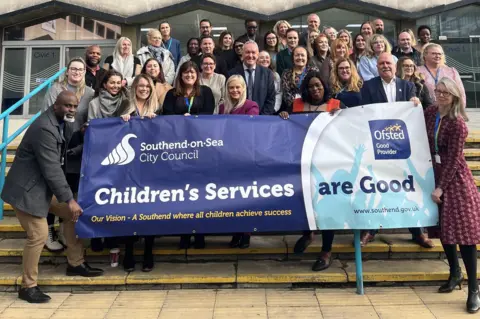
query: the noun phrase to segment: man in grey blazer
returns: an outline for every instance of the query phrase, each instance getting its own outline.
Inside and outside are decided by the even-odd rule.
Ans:
[[[82,242],[76,238],[75,229],[75,223],[82,212],[65,177],[65,164],[66,146],[74,133],[66,126],[73,124],[79,102],[74,93],[67,91],[62,91],[58,96],[54,105],[44,112],[27,130],[19,146],[13,163],[5,182],[1,197],[6,202],[11,204],[20,223],[27,233],[27,239],[23,253],[23,264],[22,287],[19,292],[19,298],[32,303],[41,303],[50,301],[50,297],[41,292],[37,285],[39,259],[48,235],[48,228],[46,218],[49,211],[64,219],[64,232],[67,243],[67,256],[68,264],[66,274],[70,276],[79,275],[87,277],[99,276],[104,272],[100,269],[91,268],[84,260],[84,254]],[[75,134],[82,134],[78,130]]]

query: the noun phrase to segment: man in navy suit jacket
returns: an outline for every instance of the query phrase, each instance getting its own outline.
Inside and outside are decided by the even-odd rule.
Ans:
[[[377,64],[378,70],[380,76],[365,82],[361,90],[362,96],[362,101],[364,104],[383,103],[391,103],[403,101],[412,101],[416,105],[420,104],[419,100],[416,96],[416,90],[414,84],[410,82],[396,78],[396,64],[394,63],[393,56],[389,53],[383,53],[379,56]],[[424,233],[423,228],[408,228],[412,236],[412,240],[424,248],[433,248],[434,244]],[[361,245],[364,246],[373,241],[378,230],[370,230],[363,233],[361,237]]]
[[[364,83],[361,91],[363,104],[383,103],[399,101],[410,101],[419,100],[416,97],[416,90],[415,85],[411,82],[400,79],[395,77],[396,69],[396,64],[394,63],[393,56],[389,53],[383,53],[379,56],[377,64],[378,70],[380,76],[374,78]]]
[[[243,63],[238,65],[229,71],[229,76],[236,75],[241,75],[244,79],[247,85],[247,98],[255,102],[259,105],[261,115],[273,115],[275,112],[274,108],[275,104],[275,95],[276,97],[273,72],[270,70],[257,64],[259,53],[258,45],[253,41],[248,41],[244,44],[243,53]],[[253,86],[249,91],[249,75],[248,70],[251,70],[252,74],[251,78],[253,81]]]

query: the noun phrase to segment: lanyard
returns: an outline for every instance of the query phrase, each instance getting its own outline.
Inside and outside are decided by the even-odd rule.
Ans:
[[[168,42],[169,42],[168,47],[165,48],[170,51],[170,49],[172,42],[172,38],[170,38]],[[162,40],[162,44],[164,48],[165,46],[165,44]]]
[[[299,77],[298,83],[297,84],[297,88],[300,89],[302,83],[305,77],[307,72],[306,73],[307,68],[305,67]]]
[[[183,99],[185,99],[185,103],[188,107],[188,112],[186,113],[190,113],[190,111],[194,101],[194,97],[191,97],[190,100],[186,97]]]
[[[438,136],[441,124],[442,118],[441,118],[439,113],[437,111],[435,124],[434,131],[434,140],[435,154],[438,154],[439,151],[438,146]]]
[[[437,70],[436,77],[433,76],[433,75],[426,65],[425,66],[425,67],[428,72],[432,77],[434,79],[435,85],[437,84],[439,75],[439,69]]]

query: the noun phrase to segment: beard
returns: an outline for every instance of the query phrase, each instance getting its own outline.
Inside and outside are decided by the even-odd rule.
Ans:
[[[92,60],[88,59],[85,61],[88,67],[89,66],[90,68],[94,68],[95,67],[99,64],[100,60],[96,61],[98,62],[93,62]]]
[[[375,30],[376,34],[383,34],[383,29],[377,29]]]
[[[63,119],[65,122],[74,123],[75,121],[75,117],[69,117],[65,114],[63,118]]]

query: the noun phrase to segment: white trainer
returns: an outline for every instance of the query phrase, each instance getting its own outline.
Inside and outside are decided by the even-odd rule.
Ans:
[[[62,244],[56,240],[54,225],[48,227],[48,236],[45,246],[50,252],[58,252],[63,250],[64,248]]]

